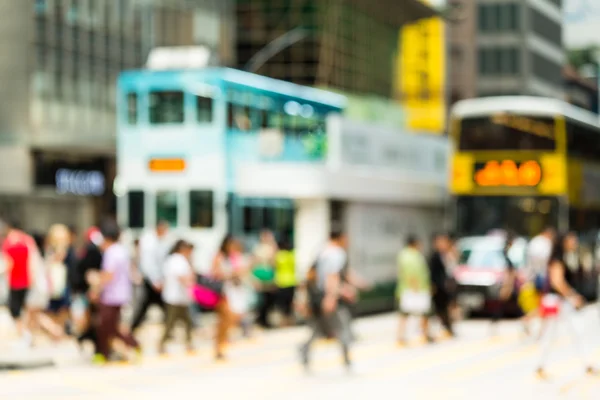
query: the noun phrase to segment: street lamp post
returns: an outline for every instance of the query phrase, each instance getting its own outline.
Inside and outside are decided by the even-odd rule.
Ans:
[[[283,34],[269,43],[255,54],[247,63],[244,68],[247,72],[256,72],[270,59],[286,48],[302,40],[308,36],[308,31],[301,27],[298,27]]]

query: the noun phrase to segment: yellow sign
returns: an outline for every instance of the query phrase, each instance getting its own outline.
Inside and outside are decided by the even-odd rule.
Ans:
[[[149,162],[149,167],[150,171],[155,172],[180,172],[185,170],[186,164],[185,160],[181,159],[151,159]]]
[[[399,59],[397,63],[396,86],[406,117],[407,128],[414,130],[431,132],[437,134],[444,134],[446,127],[446,96],[445,89],[446,73],[445,24],[441,18],[435,17],[404,26],[400,31],[399,50]]]
[[[451,175],[451,182],[450,186],[451,190],[454,194],[468,194],[472,192],[473,188],[473,160],[471,156],[460,154],[458,154],[453,157]]]

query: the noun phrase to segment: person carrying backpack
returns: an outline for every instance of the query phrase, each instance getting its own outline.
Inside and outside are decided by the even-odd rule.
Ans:
[[[344,363],[347,368],[351,367],[350,352],[350,345],[352,338],[350,327],[350,319],[344,317],[344,309],[340,305],[340,301],[342,289],[342,272],[346,264],[347,256],[347,237],[343,231],[337,229],[332,231],[328,245],[322,250],[309,274],[309,278],[306,285],[310,315],[308,324],[311,329],[310,337],[300,348],[301,361],[305,368],[309,368],[310,360],[310,352],[313,342],[320,337],[333,336],[340,342],[344,358]]]

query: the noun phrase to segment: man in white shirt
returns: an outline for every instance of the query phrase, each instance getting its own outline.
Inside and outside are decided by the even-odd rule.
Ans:
[[[139,247],[139,264],[140,272],[143,278],[143,288],[144,292],[142,300],[135,312],[131,328],[133,332],[141,325],[145,318],[148,308],[152,305],[158,305],[164,310],[164,303],[161,294],[163,282],[163,266],[169,251],[169,244],[168,235],[169,227],[168,223],[164,221],[160,221],[157,225],[156,230],[147,232],[140,238]]]

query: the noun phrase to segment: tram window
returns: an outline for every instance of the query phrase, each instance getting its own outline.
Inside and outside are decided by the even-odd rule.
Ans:
[[[246,106],[240,106],[230,103],[228,105],[228,124],[229,128],[243,131],[247,131],[252,128],[252,124],[250,112],[250,108]]]
[[[169,225],[173,226],[177,226],[178,210],[178,193],[173,191],[165,191],[156,193],[156,221],[166,221]]]
[[[213,99],[209,97],[197,96],[196,98],[197,122],[204,123],[208,123],[212,122],[213,118]]]
[[[575,157],[585,159],[585,160],[596,161],[600,159],[600,132],[597,131],[582,124],[577,124],[569,121],[567,124],[567,131],[568,141],[567,146],[569,155]]]
[[[137,123],[137,98],[138,98],[136,93],[128,93],[127,96],[127,120],[128,124],[133,125]]]
[[[193,228],[209,228],[213,226],[214,217],[213,196],[213,191],[191,191],[189,199],[190,209],[190,226]]]
[[[145,224],[144,214],[145,206],[145,199],[143,191],[132,191],[128,193],[128,227],[135,229],[139,228],[143,228]]]
[[[184,95],[182,91],[154,91],[150,93],[150,108],[149,112],[150,116],[150,123],[155,124],[163,124],[184,123]]]
[[[263,215],[263,208],[254,206],[243,206],[243,229],[244,233],[258,233],[264,226]]]

